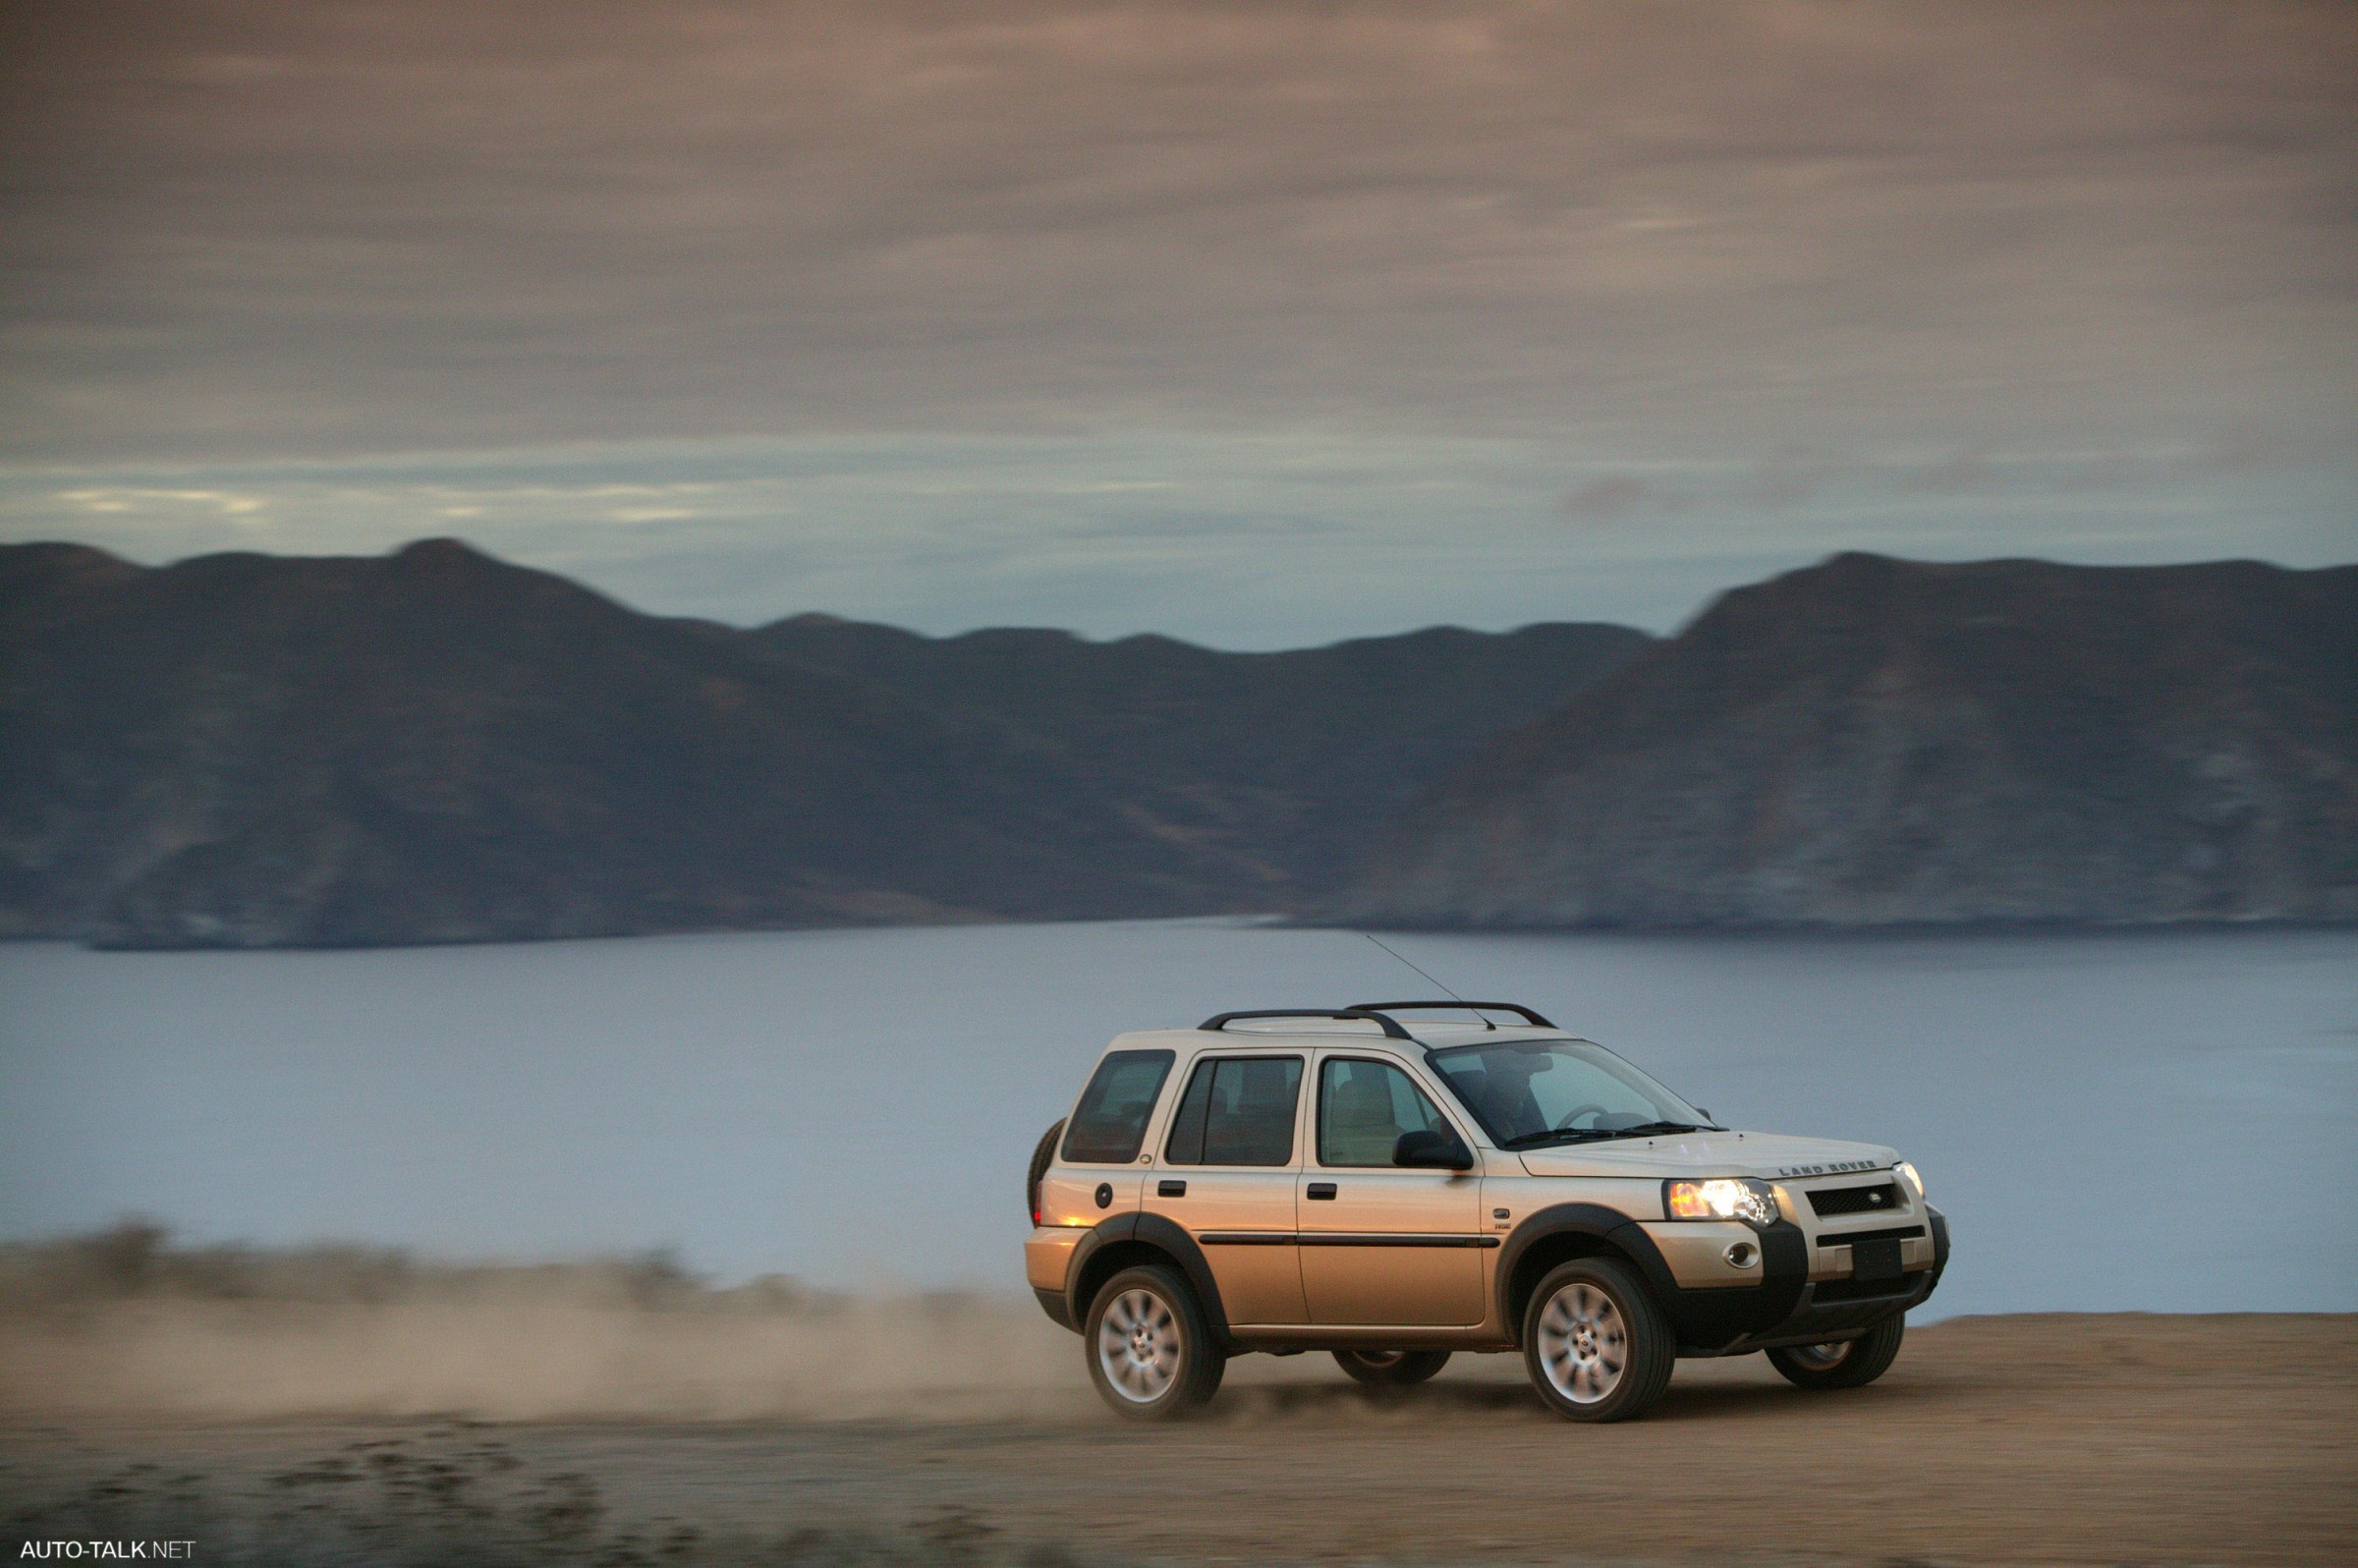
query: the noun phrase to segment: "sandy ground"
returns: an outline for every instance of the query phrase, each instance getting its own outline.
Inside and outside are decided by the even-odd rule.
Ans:
[[[654,1323],[507,1324],[312,1320],[303,1333],[250,1318],[190,1324],[179,1310],[0,1333],[0,1495],[15,1504],[127,1474],[196,1476],[232,1511],[287,1492],[287,1477],[345,1455],[472,1451],[522,1477],[590,1477],[607,1516],[772,1537],[792,1528],[951,1532],[1021,1559],[1030,1542],[1103,1561],[2322,1563],[2358,1561],[2358,1316],[2022,1316],[1960,1319],[1913,1330],[1896,1368],[1873,1388],[1829,1395],[1792,1390],[1760,1359],[1683,1363],[1665,1402],[1646,1421],[1606,1428],[1568,1426],[1540,1409],[1510,1357],[1463,1358],[1424,1390],[1372,1400],[1320,1357],[1240,1359],[1209,1416],[1181,1428],[1131,1428],[1098,1410],[1085,1388],[1077,1339],[994,1305],[935,1302],[837,1311],[788,1331],[766,1320]]]

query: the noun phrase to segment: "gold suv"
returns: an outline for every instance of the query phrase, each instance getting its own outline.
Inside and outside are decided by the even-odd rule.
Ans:
[[[1785,1377],[1806,1388],[1857,1387],[1881,1375],[1898,1352],[1907,1311],[1930,1297],[1948,1259],[1947,1228],[1913,1168],[1885,1148],[1728,1130],[1623,1059],[1517,1004],[1447,1001],[1222,1013],[1195,1029],[1128,1033],[1105,1049],[1067,1119],[1048,1129],[1033,1158],[1027,1275],[1047,1315],[1082,1335],[1089,1374],[1113,1410],[1139,1420],[1180,1415],[1211,1398],[1231,1355],[1327,1350],[1360,1382],[1400,1387],[1432,1377],[1455,1352],[1521,1352],[1540,1397],[1570,1420],[1614,1421],[1642,1414],[1666,1387],[1675,1358],[1766,1352]],[[1468,1012],[1474,1021],[1404,1026],[1398,1014]]]

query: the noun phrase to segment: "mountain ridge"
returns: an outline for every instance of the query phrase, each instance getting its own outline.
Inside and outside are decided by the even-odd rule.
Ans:
[[[1124,702],[1148,670],[1115,680],[1067,669],[1059,714],[1025,714],[1020,700],[973,700],[974,649],[1021,649],[1020,669],[1111,659],[1160,664],[1161,691],[1288,655],[1224,654],[1164,639],[1101,645],[1030,635],[942,644],[892,629],[800,618],[758,632],[640,613],[558,576],[510,565],[455,540],[421,540],[379,557],[280,557],[234,551],[147,569],[79,544],[0,546],[0,934],[70,936],[115,946],[370,945],[921,920],[1079,918],[1280,910],[1337,870],[1287,821],[1383,813],[1423,781],[1393,762],[1341,788],[1234,767],[1172,776],[1092,751],[1130,721],[1093,709]],[[1479,740],[1497,727],[1485,712],[1528,718],[1648,638],[1622,628],[1590,628],[1514,643],[1461,634],[1502,657],[1462,667],[1411,721]],[[1270,712],[1239,727],[1215,702],[1190,711],[1244,755],[1270,748],[1273,715],[1336,744],[1337,715]],[[900,676],[860,653],[861,644],[901,646]],[[1473,690],[1512,664],[1520,697]]]
[[[2358,920],[2358,566],[2302,571],[2236,561],[2159,567],[2080,567],[2024,559],[1937,565],[1854,553],[1725,593],[1683,631],[1444,775],[1393,825],[1350,889],[1319,912],[1329,920],[1432,925],[1825,926],[2006,924],[2139,924],[2196,921]]]
[[[502,562],[457,540],[420,540],[380,557],[204,556],[151,569],[77,544],[0,545],[0,935],[73,937],[112,946],[379,945],[803,925],[1270,913],[1334,924],[1489,927],[1822,928],[2358,920],[2358,566],[2296,571],[2252,561],[2118,569],[2017,559],[1937,565],[1854,552],[1724,593],[1669,640],[1611,626],[1543,623],[1496,635],[1444,626],[1280,652],[1225,653],[1151,633],[1095,643],[1050,628],[993,628],[941,638],[809,611],[753,629],[642,613],[561,577]]]

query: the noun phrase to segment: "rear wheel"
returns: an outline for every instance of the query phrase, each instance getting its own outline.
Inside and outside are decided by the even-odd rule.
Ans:
[[[1334,1350],[1333,1358],[1346,1373],[1362,1384],[1381,1388],[1400,1388],[1422,1383],[1436,1374],[1451,1359],[1449,1351],[1366,1350]]]
[[[1525,1316],[1524,1344],[1529,1378],[1544,1400],[1560,1415],[1575,1421],[1602,1423],[1635,1418],[1652,1406],[1668,1386],[1676,1353],[1674,1334],[1662,1310],[1632,1269],[1610,1258],[1585,1258],[1566,1262],[1544,1276],[1531,1298]]]
[[[1766,1354],[1773,1367],[1788,1380],[1803,1388],[1827,1389],[1858,1387],[1876,1380],[1893,1364],[1904,1337],[1904,1314],[1884,1320],[1861,1338],[1807,1346],[1770,1348]]]
[[[1191,1288],[1174,1268],[1150,1263],[1116,1272],[1098,1291],[1084,1326],[1084,1346],[1092,1380],[1108,1406],[1127,1419],[1146,1421],[1177,1418],[1196,1410],[1209,1400],[1221,1381],[1226,1357],[1213,1342],[1208,1323]]]

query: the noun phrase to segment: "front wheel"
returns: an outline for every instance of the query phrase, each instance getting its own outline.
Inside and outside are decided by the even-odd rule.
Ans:
[[[1084,1346],[1093,1381],[1108,1406],[1127,1419],[1146,1421],[1171,1419],[1190,1413],[1208,1401],[1221,1382],[1226,1357],[1213,1342],[1208,1323],[1188,1282],[1172,1268],[1151,1263],[1118,1271],[1098,1290],[1085,1323]]]
[[[1676,1357],[1675,1333],[1659,1305],[1629,1266],[1608,1258],[1585,1258],[1566,1262],[1544,1276],[1531,1298],[1525,1315],[1524,1345],[1530,1380],[1544,1401],[1562,1417],[1602,1424],[1641,1416],[1666,1390]]]
[[[1348,1375],[1364,1385],[1379,1388],[1400,1388],[1416,1385],[1430,1379],[1445,1367],[1452,1355],[1447,1351],[1359,1350],[1347,1349],[1332,1352],[1334,1360]]]
[[[1860,1387],[1879,1378],[1893,1364],[1904,1336],[1904,1316],[1893,1316],[1857,1339],[1806,1346],[1770,1348],[1766,1354],[1778,1372],[1797,1386],[1814,1389]]]

